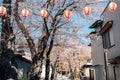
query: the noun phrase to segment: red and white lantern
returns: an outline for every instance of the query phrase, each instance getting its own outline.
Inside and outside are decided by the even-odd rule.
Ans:
[[[47,17],[48,12],[44,9],[40,11],[40,16],[44,18]]]
[[[112,12],[114,12],[117,8],[117,4],[114,2],[110,2],[108,6],[108,10]]]
[[[90,6],[87,6],[83,8],[83,12],[85,15],[89,15],[91,13],[91,9]]]
[[[22,8],[21,15],[26,18],[27,17],[28,17],[30,13],[29,10],[28,10],[24,8],[23,10]]]
[[[72,14],[70,10],[65,10],[64,13],[64,17],[66,18],[70,18]]]
[[[6,14],[7,12],[5,11],[7,11],[5,7],[4,6],[0,6],[0,16],[2,16]]]

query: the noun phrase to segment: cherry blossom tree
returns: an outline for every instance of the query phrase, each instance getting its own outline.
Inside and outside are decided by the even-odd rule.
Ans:
[[[11,18],[15,21],[14,27],[17,26],[19,30],[15,31],[14,29],[14,32],[19,33],[22,35],[22,40],[24,40],[27,44],[29,48],[30,52],[32,56],[32,65],[30,73],[30,80],[40,80],[42,69],[43,62],[44,58],[47,58],[45,59],[46,63],[46,71],[45,80],[48,80],[49,76],[50,64],[50,55],[53,47],[56,42],[54,41],[58,39],[59,38],[55,36],[59,33],[58,32],[66,31],[64,30],[68,31],[67,28],[65,30],[64,28],[70,26],[68,27],[73,27],[74,25],[74,23],[72,19],[67,19],[63,16],[65,10],[69,10],[72,11],[72,15],[75,16],[73,15],[79,14],[83,19],[92,20],[96,19],[91,16],[87,16],[87,18],[82,12],[82,8],[89,5],[93,10],[91,13],[95,15],[99,16],[98,10],[99,11],[103,12],[103,9],[93,9],[96,8],[94,7],[99,8],[100,4],[99,6],[98,3],[103,3],[103,1],[100,1],[100,2],[96,0],[93,1],[89,0],[88,1],[84,0],[38,0],[40,1],[36,0],[12,0],[12,16],[15,16]],[[24,8],[28,9],[31,13],[29,17],[25,18],[22,17],[20,13],[22,8]],[[43,9],[45,9],[48,13],[48,15],[46,17],[42,18],[38,17],[39,15],[39,11]],[[63,48],[67,47],[68,45],[62,43],[60,44],[55,44],[58,45],[62,45]],[[69,47],[75,47],[72,49],[76,49],[76,45],[69,45]],[[73,30],[73,32],[80,28],[82,27],[77,26],[77,28]],[[66,41],[67,39],[67,35],[66,36],[62,36]],[[71,35],[76,38],[78,36]],[[72,41],[68,42],[70,43],[71,42],[72,44]],[[70,35],[69,33],[68,35]],[[71,50],[70,48],[69,50]],[[61,29],[63,30],[60,30]],[[73,52],[74,54],[74,51]],[[45,54],[45,57],[44,56]]]

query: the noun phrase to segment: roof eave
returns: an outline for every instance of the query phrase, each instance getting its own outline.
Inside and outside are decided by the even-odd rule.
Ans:
[[[96,20],[98,21],[94,21],[96,22],[92,24],[89,28],[95,28],[99,26],[102,26],[103,22],[102,20]]]

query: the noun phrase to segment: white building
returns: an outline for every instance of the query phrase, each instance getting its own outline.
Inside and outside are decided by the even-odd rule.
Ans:
[[[95,71],[96,80],[120,80],[120,51],[119,52],[120,48],[120,34],[119,36],[120,28],[120,19],[119,21],[120,17],[120,0],[113,0],[118,4],[117,6],[117,10],[113,12],[110,12],[107,8],[106,6],[106,8],[102,14],[102,19],[95,22],[95,23],[90,27],[95,29],[95,34],[91,33],[91,40],[92,54],[92,58]]]

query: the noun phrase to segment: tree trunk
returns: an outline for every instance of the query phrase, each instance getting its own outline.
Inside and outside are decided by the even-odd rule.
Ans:
[[[51,80],[57,80],[57,71],[58,63],[57,65],[58,61],[58,57],[59,59],[58,55],[57,58],[54,64],[54,67],[52,64],[51,67],[52,69]]]
[[[52,69],[51,80],[56,80],[57,78],[57,67],[53,67],[52,65]]]
[[[43,63],[43,59],[41,58],[42,59],[35,61],[37,62],[33,64],[32,67],[30,74],[30,80],[40,80],[41,79],[42,67]]]
[[[74,72],[72,70],[71,64],[69,59],[67,59],[67,60],[69,64],[70,74],[71,72],[70,79],[73,80],[74,80]]]
[[[28,32],[23,24],[22,22],[21,24],[20,18],[18,14],[18,10],[19,4],[18,6],[18,1],[16,1],[14,11],[15,20],[16,20],[18,26],[21,30],[24,35],[24,36],[26,39],[31,52],[33,61],[32,64],[32,66],[30,72],[30,80],[40,80],[42,69],[43,60],[43,56],[47,43],[49,36],[50,35],[42,35],[40,39],[39,37],[38,44],[38,53],[36,50],[35,45],[32,38],[30,37]]]
[[[42,69],[43,59],[43,55],[46,49],[47,43],[51,32],[53,31],[53,33],[55,33],[55,29],[49,30],[48,29],[47,24],[46,26],[46,21],[44,18],[44,22],[43,26],[44,30],[43,29],[42,36],[39,38],[38,43],[38,53],[36,50],[35,45],[32,39],[29,35],[28,32],[23,24],[22,22],[21,24],[20,18],[18,14],[18,5],[19,7],[18,2],[20,0],[16,0],[14,11],[15,21],[16,19],[17,24],[21,30],[23,34],[27,41],[29,47],[32,54],[33,61],[32,65],[33,64],[31,68],[30,75],[31,79],[30,77],[30,80],[39,80],[41,76]],[[53,39],[50,44],[52,44],[49,48],[49,50],[47,52],[48,59],[49,59],[49,57],[53,44]],[[49,71],[50,61],[48,60],[46,62],[48,66],[46,68],[48,74],[45,75],[49,76],[49,72],[48,69]],[[52,36],[54,36],[53,34]],[[47,78],[46,80],[48,80]]]
[[[49,76],[50,68],[50,55],[47,55],[46,64],[46,69],[45,76],[45,80],[49,80]]]
[[[50,53],[52,49],[54,40],[54,38],[56,30],[54,26],[53,31],[51,35],[51,38],[50,45],[46,54],[46,67],[45,80],[49,80],[49,76],[50,68]]]
[[[2,77],[3,78],[0,77],[0,79],[4,80],[8,80],[9,78],[17,80],[17,74],[16,69],[14,65],[12,63],[13,60],[11,59],[13,59],[14,51],[10,49],[7,48],[9,48],[8,45],[9,40],[11,43],[11,39],[10,41],[11,37],[12,33],[13,35],[13,29],[11,23],[11,10],[12,12],[11,7],[11,0],[3,0],[3,3],[7,10],[6,14],[3,16],[2,17],[2,28],[1,35],[1,39],[0,43],[1,41],[0,47],[1,45],[1,50],[0,54],[4,54],[2,55],[0,55],[1,60],[0,58],[0,63],[1,69],[0,67],[1,71],[0,74]]]
[[[53,80],[57,80],[57,67],[56,69],[55,67],[54,76]]]
[[[10,4],[10,5],[5,6],[7,5],[3,5],[7,8],[7,15],[3,16],[2,17],[2,26],[1,39],[1,53],[5,53],[8,47],[7,46],[9,37],[12,31],[12,28],[10,26],[10,19],[11,11],[11,0],[3,0],[3,3],[6,4]]]
[[[30,37],[28,32],[23,24],[22,22],[21,24],[20,18],[18,13],[18,9],[19,5],[18,6],[18,1],[16,1],[15,4],[14,12],[14,16],[18,26],[21,30],[24,36],[25,37],[31,52],[32,56],[33,59],[33,57],[36,53],[35,45],[32,38]]]
[[[30,73],[30,80],[40,80],[42,69],[43,59],[43,55],[47,45],[48,39],[50,35],[51,34],[43,33],[42,36],[39,38],[38,43],[38,52],[36,51],[35,46],[35,45],[32,39],[29,35],[28,32],[23,24],[22,22],[21,24],[20,18],[18,14],[18,8],[19,4],[18,6],[18,1],[16,1],[14,11],[15,21],[16,19],[17,24],[21,30],[24,35],[24,36],[26,39],[28,43],[28,45],[32,54],[33,61]]]
[[[71,73],[71,80],[74,80],[74,73]]]
[[[31,76],[30,80],[40,80],[42,71],[43,59],[45,58],[43,57],[45,49],[46,49],[47,43],[49,36],[49,34],[45,35],[43,33],[40,39],[39,37],[38,44],[38,54],[35,55],[33,59],[33,63],[30,73],[30,78]]]

